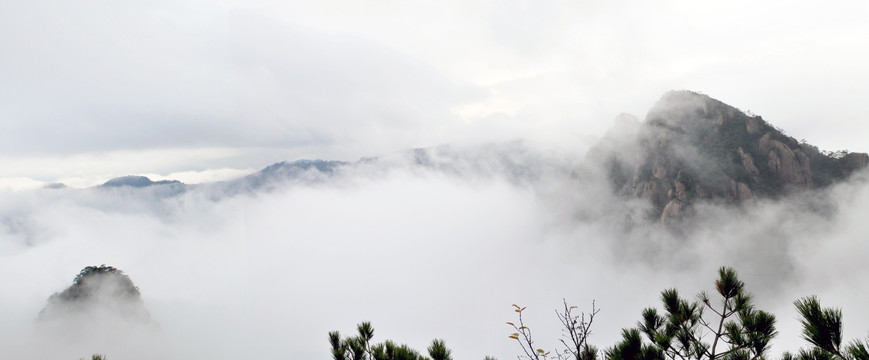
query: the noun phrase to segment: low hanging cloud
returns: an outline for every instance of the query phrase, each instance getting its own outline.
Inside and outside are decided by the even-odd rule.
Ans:
[[[648,203],[614,197],[600,170],[576,173],[581,151],[560,154],[534,145],[424,150],[339,165],[328,174],[308,168],[249,184],[238,169],[258,168],[284,158],[347,158],[445,142],[500,140],[521,136],[585,149],[574,140],[603,129],[598,119],[618,111],[645,111],[648,102],[669,88],[695,88],[795,124],[795,137],[820,136],[820,145],[862,142],[860,131],[840,132],[864,114],[867,47],[862,1],[825,7],[675,2],[665,7],[547,3],[543,6],[438,2],[437,6],[391,8],[333,2],[306,6],[220,2],[201,9],[194,2],[75,4],[50,0],[4,4],[0,16],[0,92],[5,100],[0,110],[0,266],[0,354],[20,358],[79,358],[96,352],[123,359],[327,358],[327,331],[351,332],[358,321],[372,320],[379,340],[391,338],[421,350],[435,337],[444,338],[458,358],[511,358],[519,352],[503,322],[514,320],[510,303],[528,306],[527,318],[541,347],[552,349],[560,332],[552,310],[565,298],[588,312],[593,299],[600,309],[591,343],[604,347],[615,343],[621,328],[633,326],[643,307],[656,305],[660,290],[674,286],[687,296],[710,287],[718,266],[734,265],[757,298],[758,307],[776,313],[781,329],[774,352],[801,346],[792,300],[817,293],[824,305],[844,308],[847,339],[865,336],[869,328],[850,319],[865,319],[862,264],[869,252],[865,242],[868,187],[865,173],[827,189],[744,208],[698,205],[691,224],[680,234],[643,222]],[[85,332],[62,326],[49,333],[34,322],[50,295],[64,289],[83,266],[110,264],[124,270],[142,291],[142,300],[159,329],[119,329],[117,319],[102,317]],[[193,186],[76,189],[129,173],[182,174],[190,179],[230,180]],[[62,180],[75,188],[14,191]]]
[[[357,322],[373,321],[376,340],[392,339],[422,349],[434,338],[443,338],[458,358],[511,358],[519,352],[503,322],[515,320],[510,304],[528,305],[527,318],[540,347],[554,348],[560,331],[552,310],[564,299],[588,312],[593,299],[601,311],[596,319],[592,343],[605,347],[616,342],[620,328],[633,326],[642,308],[657,305],[659,291],[675,286],[686,296],[711,288],[716,269],[724,264],[737,268],[761,307],[778,315],[781,333],[774,344],[776,351],[801,347],[792,301],[801,296],[818,293],[824,305],[844,308],[847,338],[862,337],[869,329],[850,320],[869,316],[859,305],[861,274],[855,271],[869,251],[862,243],[869,192],[865,172],[835,187],[779,201],[759,201],[757,206],[744,209],[700,205],[692,226],[679,236],[658,226],[622,227],[625,213],[640,213],[646,204],[617,199],[600,176],[577,177],[568,156],[524,143],[476,148],[438,148],[343,165],[327,176],[311,167],[295,179],[271,178],[269,185],[240,191],[224,183],[188,187],[185,191],[163,191],[158,187],[134,188],[48,189],[9,193],[0,211],[0,279],[6,290],[0,302],[0,335],[9,340],[3,353],[25,358],[77,358],[96,352],[127,359],[277,357],[328,358],[327,333],[332,330],[352,332]],[[114,331],[111,319],[68,341],[40,330],[34,321],[50,294],[63,290],[82,267],[107,263],[124,271],[141,290],[142,301],[160,330]]]

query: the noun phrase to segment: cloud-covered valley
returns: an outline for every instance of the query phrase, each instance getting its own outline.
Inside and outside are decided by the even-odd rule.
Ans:
[[[435,148],[342,165],[327,174],[313,168],[287,176],[267,179],[268,186],[239,189],[227,183],[200,184],[179,192],[162,190],[160,186],[75,189],[70,188],[7,192],[0,213],[0,279],[3,289],[0,318],[4,352],[20,358],[75,358],[101,352],[112,358],[328,358],[327,331],[352,331],[357,322],[368,320],[376,327],[375,339],[392,339],[423,349],[433,338],[444,338],[457,358],[511,358],[520,351],[503,322],[513,320],[512,302],[529,307],[527,318],[541,347],[555,348],[560,331],[553,311],[564,299],[588,312],[593,299],[600,309],[591,343],[604,347],[614,344],[622,327],[632,327],[644,307],[658,305],[658,292],[674,286],[688,296],[711,288],[716,268],[725,265],[737,268],[761,307],[778,315],[781,332],[773,348],[794,350],[801,345],[792,300],[817,293],[825,305],[844,308],[846,339],[864,337],[869,328],[855,320],[866,318],[861,264],[869,252],[865,239],[869,185],[864,171],[843,184],[777,201],[765,200],[750,208],[711,205],[699,207],[692,226],[680,235],[656,225],[623,227],[624,214],[641,212],[646,203],[617,198],[599,175],[576,176],[574,169],[582,154],[560,152],[524,142],[471,148]],[[159,330],[112,331],[116,318],[88,331],[45,332],[34,320],[50,294],[64,289],[81,267],[106,263],[124,270],[141,290],[143,300]]]

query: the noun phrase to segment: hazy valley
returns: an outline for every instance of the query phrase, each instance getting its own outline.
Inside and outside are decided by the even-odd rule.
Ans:
[[[624,114],[600,141],[568,149],[525,141],[434,147],[364,158],[357,161],[299,160],[276,163],[252,174],[227,181],[193,184],[135,176],[112,179],[97,187],[74,188],[56,184],[39,189],[6,193],[0,212],[0,280],[4,285],[2,333],[5,353],[27,358],[76,358],[97,352],[119,359],[188,358],[329,358],[328,331],[353,332],[356,322],[372,321],[380,340],[392,339],[423,350],[433,338],[443,338],[456,358],[513,358],[519,351],[503,322],[513,320],[513,302],[526,307],[540,347],[555,348],[560,329],[552,312],[563,298],[585,310],[594,300],[599,310],[590,342],[603,349],[617,343],[622,328],[633,327],[643,308],[657,305],[660,290],[676,287],[689,296],[709,288],[719,266],[736,268],[760,308],[777,315],[780,334],[773,343],[773,356],[804,347],[792,301],[816,293],[824,304],[843,308],[847,325],[845,339],[862,338],[869,328],[858,320],[866,317],[862,272],[853,270],[869,252],[865,241],[868,192],[865,153],[826,152],[791,138],[769,122],[701,94],[683,91],[667,93],[642,121]],[[58,304],[71,277],[87,265],[114,265],[136,282],[135,308],[102,303],[93,308]],[[76,315],[46,324],[44,317],[61,312]],[[102,297],[112,299],[130,292],[112,290]]]

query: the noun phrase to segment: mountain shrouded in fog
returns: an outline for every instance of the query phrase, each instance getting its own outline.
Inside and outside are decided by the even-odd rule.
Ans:
[[[617,117],[616,126],[584,152],[521,140],[470,145],[444,145],[366,157],[356,161],[302,160],[280,162],[232,180],[191,184],[136,175],[116,178],[90,188],[52,187],[11,194],[0,212],[4,283],[22,289],[0,303],[26,316],[7,322],[3,330],[12,335],[29,326],[12,353],[33,353],[42,358],[60,358],[99,352],[123,358],[238,358],[253,354],[269,357],[328,357],[327,333],[366,319],[417,349],[442,336],[461,358],[513,358],[513,347],[497,329],[511,314],[510,303],[519,303],[543,315],[563,297],[579,305],[596,299],[603,307],[594,342],[603,347],[612,345],[623,327],[633,326],[642,307],[652,305],[661,288],[703,289],[711,273],[724,263],[737,269],[758,299],[782,321],[783,347],[794,350],[793,299],[813,293],[849,310],[847,319],[858,310],[836,285],[859,280],[859,274],[847,272],[866,250],[859,247],[865,233],[863,199],[869,199],[864,154],[822,151],[790,138],[767,121],[701,94],[681,91],[666,93],[642,122],[627,114]],[[143,293],[121,271],[111,267],[86,267],[67,290],[56,293],[45,304],[45,295],[67,286],[66,275],[86,263],[111,263],[135,273]],[[42,278],[13,277],[14,271],[37,261],[48,269]],[[534,318],[541,343],[557,336],[558,325]],[[360,269],[366,270],[358,281],[346,281]],[[830,273],[848,281],[829,282]]]
[[[733,204],[753,204],[757,198],[776,198],[794,193],[826,187],[849,176],[869,164],[869,157],[866,153],[822,152],[816,147],[792,138],[759,116],[749,114],[705,95],[687,91],[673,91],[668,93],[650,110],[642,123],[630,115],[623,115],[618,118],[616,127],[587,155],[589,160],[603,167],[616,192],[625,196],[646,199],[653,205],[650,216],[666,224],[673,224],[692,213],[692,204],[703,201]]]
[[[218,190],[224,196],[275,190],[288,184],[314,184],[336,179],[366,168],[392,168],[408,166],[455,174],[499,174],[516,183],[532,183],[553,173],[573,173],[581,179],[586,172],[603,173],[615,193],[626,199],[634,198],[647,200],[651,206],[647,218],[672,226],[693,214],[694,205],[702,202],[746,206],[751,206],[759,199],[775,199],[827,187],[846,178],[869,164],[869,154],[843,151],[823,151],[805,141],[798,141],[760,116],[750,114],[703,94],[684,90],[667,92],[648,113],[642,122],[631,114],[623,114],[616,118],[615,125],[583,158],[576,154],[554,157],[537,151],[521,140],[468,147],[442,146],[416,149],[380,157],[364,157],[354,162],[322,160],[299,160],[278,162],[252,174],[233,180],[204,185]],[[108,180],[100,188],[149,188],[157,197],[179,195],[192,187],[174,180],[153,181],[143,176],[125,176]]]
[[[355,323],[371,321],[379,339],[395,339],[419,351],[442,338],[457,359],[515,359],[519,354],[503,322],[515,319],[512,304],[523,306],[539,348],[556,351],[561,333],[552,309],[565,301],[586,311],[594,301],[600,310],[591,343],[602,349],[612,346],[664,289],[676,288],[686,294],[709,289],[711,278],[721,266],[735,269],[760,308],[777,316],[780,334],[772,344],[774,354],[803,347],[793,301],[815,293],[825,306],[844,309],[844,340],[869,335],[865,259],[869,257],[869,169],[866,143],[869,84],[869,4],[866,0],[778,2],[669,0],[664,2],[526,1],[144,1],[82,2],[31,0],[0,3],[0,304],[0,358],[77,359],[101,352],[111,359],[331,359],[327,333],[353,334]],[[99,269],[106,263],[130,277]],[[91,276],[71,281],[84,267]]]
[[[100,266],[87,266],[74,278],[73,284],[61,292],[51,295],[45,307],[39,312],[38,321],[43,322],[74,322],[78,328],[82,330],[97,331],[101,330],[99,319],[133,323],[148,325],[151,321],[150,316],[142,301],[140,292],[129,277],[120,270],[110,266],[102,265]]]

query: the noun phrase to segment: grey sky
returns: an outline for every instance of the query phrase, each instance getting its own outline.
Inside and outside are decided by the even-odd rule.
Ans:
[[[593,298],[604,309],[594,343],[608,347],[666,287],[679,287],[687,296],[709,288],[717,266],[735,264],[759,299],[758,306],[778,314],[782,330],[776,350],[801,346],[791,300],[816,292],[825,304],[844,307],[848,338],[866,335],[867,327],[850,320],[867,318],[858,268],[866,256],[866,179],[835,187],[828,195],[837,212],[830,219],[801,211],[801,203],[762,203],[744,216],[716,207],[702,208],[698,216],[705,225],[689,247],[659,233],[622,233],[606,227],[606,216],[624,216],[602,182],[575,189],[558,173],[528,188],[464,163],[460,175],[399,167],[372,170],[325,184],[280,188],[274,193],[222,197],[203,187],[173,198],[126,190],[28,190],[57,180],[79,188],[131,173],[198,182],[236,177],[278,161],[305,158],[346,160],[447,143],[466,144],[523,138],[568,160],[606,131],[622,111],[642,117],[666,90],[691,89],[760,115],[792,136],[831,150],[865,151],[866,115],[869,111],[869,1],[728,1],[715,4],[693,1],[177,1],[7,1],[0,4],[0,227],[0,285],[15,290],[0,298],[0,335],[15,345],[13,353],[54,352],[42,358],[77,358],[99,350],[110,356],[156,358],[327,357],[326,331],[351,331],[357,321],[373,320],[379,339],[393,338],[422,349],[433,337],[444,337],[460,358],[512,358],[519,350],[507,338],[512,302],[528,305],[544,346],[553,347],[558,328],[551,310],[565,297],[585,311]],[[164,328],[158,339],[58,345],[55,338],[25,332],[47,296],[64,288],[81,267],[103,263],[123,268],[141,288],[147,307]],[[344,283],[361,268],[370,270],[370,283]],[[681,250],[670,258],[650,256],[656,248]],[[628,240],[627,252],[612,248]]]
[[[207,179],[210,169],[255,169],[279,160],[302,158],[352,159],[414,147],[520,138],[556,144],[570,144],[583,136],[600,136],[620,111],[642,116],[665,90],[690,88],[761,115],[797,138],[804,138],[823,148],[861,150],[869,84],[869,5],[863,0],[833,2],[739,1],[711,4],[688,1],[636,2],[512,1],[367,2],[197,1],[74,2],[16,1],[0,4],[0,166],[4,183],[66,181],[82,185],[129,173],[169,174],[193,171]],[[129,156],[130,161],[104,162]]]

